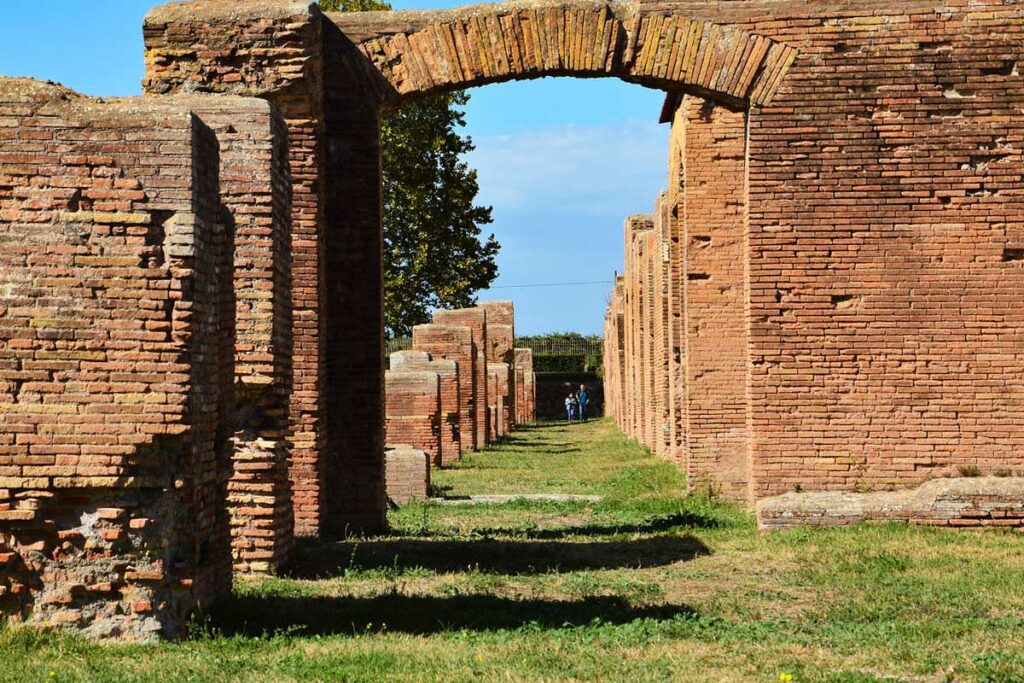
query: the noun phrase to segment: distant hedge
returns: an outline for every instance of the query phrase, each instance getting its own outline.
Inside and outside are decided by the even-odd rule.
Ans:
[[[585,372],[585,356],[575,355],[549,354],[542,354],[533,356],[534,371],[540,373],[562,373]]]

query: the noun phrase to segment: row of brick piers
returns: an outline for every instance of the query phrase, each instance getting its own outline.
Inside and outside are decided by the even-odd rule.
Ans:
[[[427,495],[430,469],[458,461],[463,453],[484,448],[522,424],[536,420],[536,380],[531,349],[515,347],[514,306],[511,301],[483,302],[474,308],[438,311],[433,314],[432,323],[414,327],[412,349],[392,353],[385,379],[385,399],[386,481],[388,498],[395,503]]]

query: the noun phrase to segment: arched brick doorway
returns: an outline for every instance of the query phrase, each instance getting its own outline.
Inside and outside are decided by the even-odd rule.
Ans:
[[[244,93],[269,98],[277,104],[289,128],[292,171],[292,295],[294,360],[289,461],[297,533],[330,535],[346,529],[383,527],[382,437],[383,411],[381,222],[379,124],[382,111],[432,93],[512,80],[550,76],[615,77],[643,85],[706,98],[735,112],[742,123],[747,107],[769,104],[798,53],[783,42],[688,11],[686,7],[577,1],[490,5],[434,12],[326,13],[293,2],[265,1],[242,10],[221,0],[204,0],[157,9],[147,19],[148,91],[161,93],[185,90]]]

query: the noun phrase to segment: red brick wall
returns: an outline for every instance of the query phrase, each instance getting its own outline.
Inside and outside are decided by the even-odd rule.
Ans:
[[[1018,258],[1022,229],[1020,156],[1024,125],[1011,111],[1022,98],[1020,33],[1024,12],[1017,4],[988,3],[982,8],[956,2],[904,4],[866,2],[857,4],[688,3],[686,10],[783,41],[800,50],[772,103],[742,113],[688,97],[676,113],[670,163],[669,215],[678,224],[669,232],[671,262],[685,267],[681,293],[669,283],[669,310],[687,322],[682,335],[670,324],[668,353],[686,373],[669,381],[669,411],[676,433],[669,443],[685,455],[695,480],[704,477],[734,497],[764,496],[789,490],[871,490],[910,486],[972,466],[985,472],[1022,467],[1019,423],[1024,388],[1010,369],[1022,359],[1021,313],[1006,294],[1022,272]],[[637,386],[646,386],[642,262],[636,244],[627,254],[624,375]],[[623,405],[624,422],[632,434],[649,434],[643,402]]]
[[[218,141],[183,101],[168,98],[155,103],[132,99],[102,103],[38,81],[0,79],[0,238],[5,246],[0,252],[0,425],[0,612],[15,618],[79,627],[91,635],[142,638],[179,633],[192,609],[230,589],[230,539],[225,495],[229,473],[232,402],[234,315],[230,283],[232,249],[218,195]],[[225,105],[246,109],[238,100]]]
[[[680,107],[674,125],[682,127],[686,142],[683,159],[685,216],[681,237],[685,243],[686,357],[685,371],[688,449],[687,472],[692,489],[710,487],[730,499],[746,500],[749,481],[749,452],[747,374],[749,369],[745,289],[745,115],[697,98],[686,97]]]
[[[476,408],[477,364],[477,348],[473,341],[472,329],[465,327],[432,324],[415,326],[413,330],[413,350],[427,352],[433,359],[454,361],[457,365],[459,377],[459,399],[458,403],[459,423],[459,439],[460,453],[475,448],[476,426],[477,413]]]
[[[476,431],[473,449],[484,448],[491,440],[491,431],[489,424],[487,408],[490,400],[489,380],[486,351],[488,347],[487,326],[487,315],[484,309],[478,307],[464,309],[435,311],[432,317],[433,323],[466,327],[472,331],[474,345],[478,349],[477,358],[474,404],[476,413],[475,426]]]
[[[440,425],[441,429],[439,458],[434,464],[440,465],[458,460],[461,456],[460,395],[459,364],[453,360],[433,360],[428,352],[409,350],[390,354],[390,371],[409,371],[432,372],[438,375],[440,383],[440,394],[441,408]]]
[[[399,505],[412,501],[425,499],[429,496],[430,482],[430,465],[427,455],[422,451],[406,447],[387,447],[385,451],[386,472],[385,476],[388,500],[393,503]]]
[[[440,437],[441,433],[440,416],[440,392],[438,375],[430,372],[388,371],[385,378],[386,398],[386,419],[385,438],[389,446],[406,445],[426,453],[430,462],[436,464],[440,462]]]

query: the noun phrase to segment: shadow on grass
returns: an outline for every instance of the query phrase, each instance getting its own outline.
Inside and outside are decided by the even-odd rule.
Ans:
[[[475,571],[498,574],[533,574],[589,570],[652,567],[686,561],[711,552],[700,540],[691,536],[663,536],[627,541],[587,542],[468,540],[387,539],[331,543],[308,549],[296,558],[289,573],[292,578],[315,579],[339,576],[350,570],[385,569],[404,570],[422,568],[441,573]]]
[[[555,527],[544,529],[521,529],[496,527],[488,528],[475,528],[474,533],[483,536],[512,535],[538,540],[574,537],[587,537],[606,536],[618,534],[648,534],[664,532],[679,528],[702,529],[711,529],[725,527],[727,523],[710,515],[690,512],[681,512],[654,518],[635,523],[611,524],[587,524]]]
[[[394,593],[370,598],[348,597],[231,596],[220,601],[210,616],[209,626],[225,635],[261,636],[270,634],[315,635],[341,635],[380,631],[425,634],[466,629],[481,631],[512,629],[533,624],[546,628],[565,628],[590,624],[597,621],[622,625],[642,618],[664,620],[695,613],[691,607],[684,605],[638,607],[619,597],[594,596],[574,601],[501,598],[489,595],[466,595],[446,597],[410,596]]]

